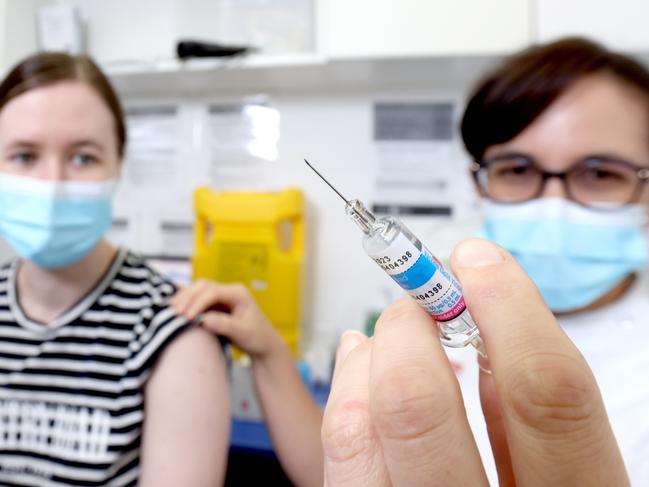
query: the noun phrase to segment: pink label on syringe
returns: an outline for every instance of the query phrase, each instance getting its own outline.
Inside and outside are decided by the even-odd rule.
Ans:
[[[434,319],[441,322],[448,321],[455,318],[461,314],[466,308],[463,296],[461,296],[459,302],[450,310],[446,312],[439,315],[433,315]]]

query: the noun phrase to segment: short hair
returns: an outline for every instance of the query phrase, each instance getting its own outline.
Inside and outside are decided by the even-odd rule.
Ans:
[[[126,140],[126,131],[123,111],[118,98],[111,84],[106,76],[90,57],[83,55],[74,56],[64,53],[43,52],[35,54],[26,58],[12,69],[0,84],[0,111],[11,100],[31,90],[64,81],[79,81],[88,85],[93,88],[105,103],[114,117],[118,156],[123,157]]]
[[[586,76],[598,73],[606,73],[638,89],[646,96],[649,110],[649,72],[638,62],[627,56],[613,52],[594,42],[583,38],[571,37],[553,42],[534,46],[510,57],[480,81],[468,101],[461,124],[461,133],[465,147],[475,161],[481,161],[487,148],[511,140],[527,127],[562,94],[574,83]]]

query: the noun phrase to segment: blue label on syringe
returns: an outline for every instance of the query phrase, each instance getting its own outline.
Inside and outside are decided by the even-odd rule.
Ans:
[[[391,245],[380,253],[370,255],[384,270],[428,312],[438,321],[446,321],[456,318],[464,311],[465,305],[460,286],[456,280],[426,248],[419,249],[402,233],[395,240]]]
[[[400,286],[406,290],[410,290],[418,288],[427,283],[434,275],[437,271],[439,267],[433,260],[428,257],[425,253],[421,253],[419,257],[410,268],[405,271],[398,274],[391,274],[391,276]]]

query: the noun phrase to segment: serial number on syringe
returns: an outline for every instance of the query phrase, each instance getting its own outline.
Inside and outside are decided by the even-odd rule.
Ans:
[[[410,294],[414,299],[418,301],[424,301],[433,297],[437,295],[442,292],[443,288],[442,284],[438,282],[438,283],[431,286],[425,293],[421,294]]]
[[[380,257],[374,258],[375,262],[381,266],[385,271],[392,271],[402,266],[407,262],[413,257],[411,252],[408,251],[400,257],[394,260],[387,256]]]

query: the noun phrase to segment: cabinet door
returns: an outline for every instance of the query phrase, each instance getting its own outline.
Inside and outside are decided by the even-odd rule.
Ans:
[[[0,0],[0,77],[4,76],[12,66],[26,56],[36,51],[37,45],[36,12],[38,6],[44,4],[44,0]]]
[[[527,45],[531,37],[530,0],[320,0],[319,15],[321,48],[333,58],[424,56],[499,54],[513,51]]]
[[[0,0],[0,77],[2,77],[6,71],[6,38],[7,8],[7,4],[8,0]]]
[[[543,0],[536,2],[534,17],[538,41],[544,42],[565,36],[574,35],[585,36],[602,43],[613,49],[636,52],[649,52],[649,30],[646,25],[649,18],[649,2],[641,0]]]

